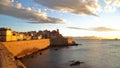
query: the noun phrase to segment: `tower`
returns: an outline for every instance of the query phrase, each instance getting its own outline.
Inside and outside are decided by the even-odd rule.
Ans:
[[[57,29],[57,33],[59,33],[59,29]]]

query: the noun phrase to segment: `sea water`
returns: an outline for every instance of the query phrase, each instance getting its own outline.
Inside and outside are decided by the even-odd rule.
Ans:
[[[35,54],[31,57],[23,58],[22,61],[27,67],[28,68],[120,68],[120,40],[75,40],[77,44],[78,43],[83,45],[74,46],[64,47],[50,48],[45,50],[41,52],[39,52]],[[85,62],[79,65],[71,66],[69,65],[73,63],[73,62],[77,61]],[[41,53],[43,54],[40,54]]]

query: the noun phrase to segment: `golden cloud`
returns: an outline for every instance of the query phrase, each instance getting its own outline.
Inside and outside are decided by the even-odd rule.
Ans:
[[[104,8],[104,10],[108,12],[112,11],[112,6],[108,5],[107,4]]]
[[[108,32],[113,31],[117,31],[119,30],[115,29],[104,27],[95,27],[97,28],[93,28],[90,30],[101,32]]]
[[[105,27],[101,27],[89,28],[85,28],[73,27],[66,27],[70,29],[81,30],[87,30],[91,31],[104,32],[109,32],[114,31],[118,31],[120,30],[109,28]]]
[[[119,7],[120,7],[120,0],[114,0],[113,5]]]
[[[65,11],[77,14],[82,14],[95,15],[96,17],[96,14],[92,11],[95,10],[93,11],[98,11],[98,8],[100,8],[100,6],[98,2],[98,0],[34,0],[35,2],[41,5],[48,7],[48,8],[60,11],[64,11],[67,12]]]
[[[105,3],[108,4],[112,3],[113,0],[104,0]]]
[[[39,21],[39,23],[54,23],[52,24],[57,23],[67,23],[65,22],[61,19],[50,17],[49,18],[45,12],[42,12],[33,10],[29,7],[27,8],[23,8],[21,3],[16,3],[18,4],[14,5],[11,3],[11,0],[0,0],[0,14],[11,16],[18,18],[29,20],[34,21]]]

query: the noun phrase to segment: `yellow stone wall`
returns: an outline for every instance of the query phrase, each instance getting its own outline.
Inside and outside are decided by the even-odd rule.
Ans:
[[[18,57],[22,57],[28,54],[30,54],[36,51],[46,48],[50,45],[50,43],[49,39],[42,39],[40,40],[33,40],[25,41],[21,41],[7,42],[2,42],[5,46],[13,55],[14,56],[20,58]]]
[[[17,41],[17,36],[12,36],[11,42],[12,41]]]
[[[23,40],[24,37],[23,36],[25,35],[21,34],[18,36],[18,37],[19,40]]]
[[[5,35],[6,41],[11,41],[12,40],[12,36],[11,35],[7,35],[6,37]]]
[[[7,30],[6,33],[6,35],[12,35],[12,31],[11,30]]]

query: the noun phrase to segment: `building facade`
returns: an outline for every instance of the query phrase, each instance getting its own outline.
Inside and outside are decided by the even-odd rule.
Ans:
[[[12,39],[12,30],[11,29],[1,28],[0,29],[0,41],[11,41]]]
[[[72,44],[73,40],[72,42],[72,38],[65,38],[62,36],[63,35],[59,33],[59,29],[51,31],[47,30],[41,31],[36,32],[36,31],[23,32],[19,32],[13,31],[10,29],[4,28],[0,28],[0,41],[6,42],[7,41],[14,41],[27,40],[31,40],[46,39],[50,39],[50,45],[53,46],[57,46],[55,45],[59,46],[63,45],[64,46],[65,45]]]
[[[4,42],[7,41],[14,41],[23,40],[25,38],[23,37],[27,38],[29,38],[24,36],[24,34],[19,33],[11,30],[11,29],[4,28],[0,28],[0,41]]]

